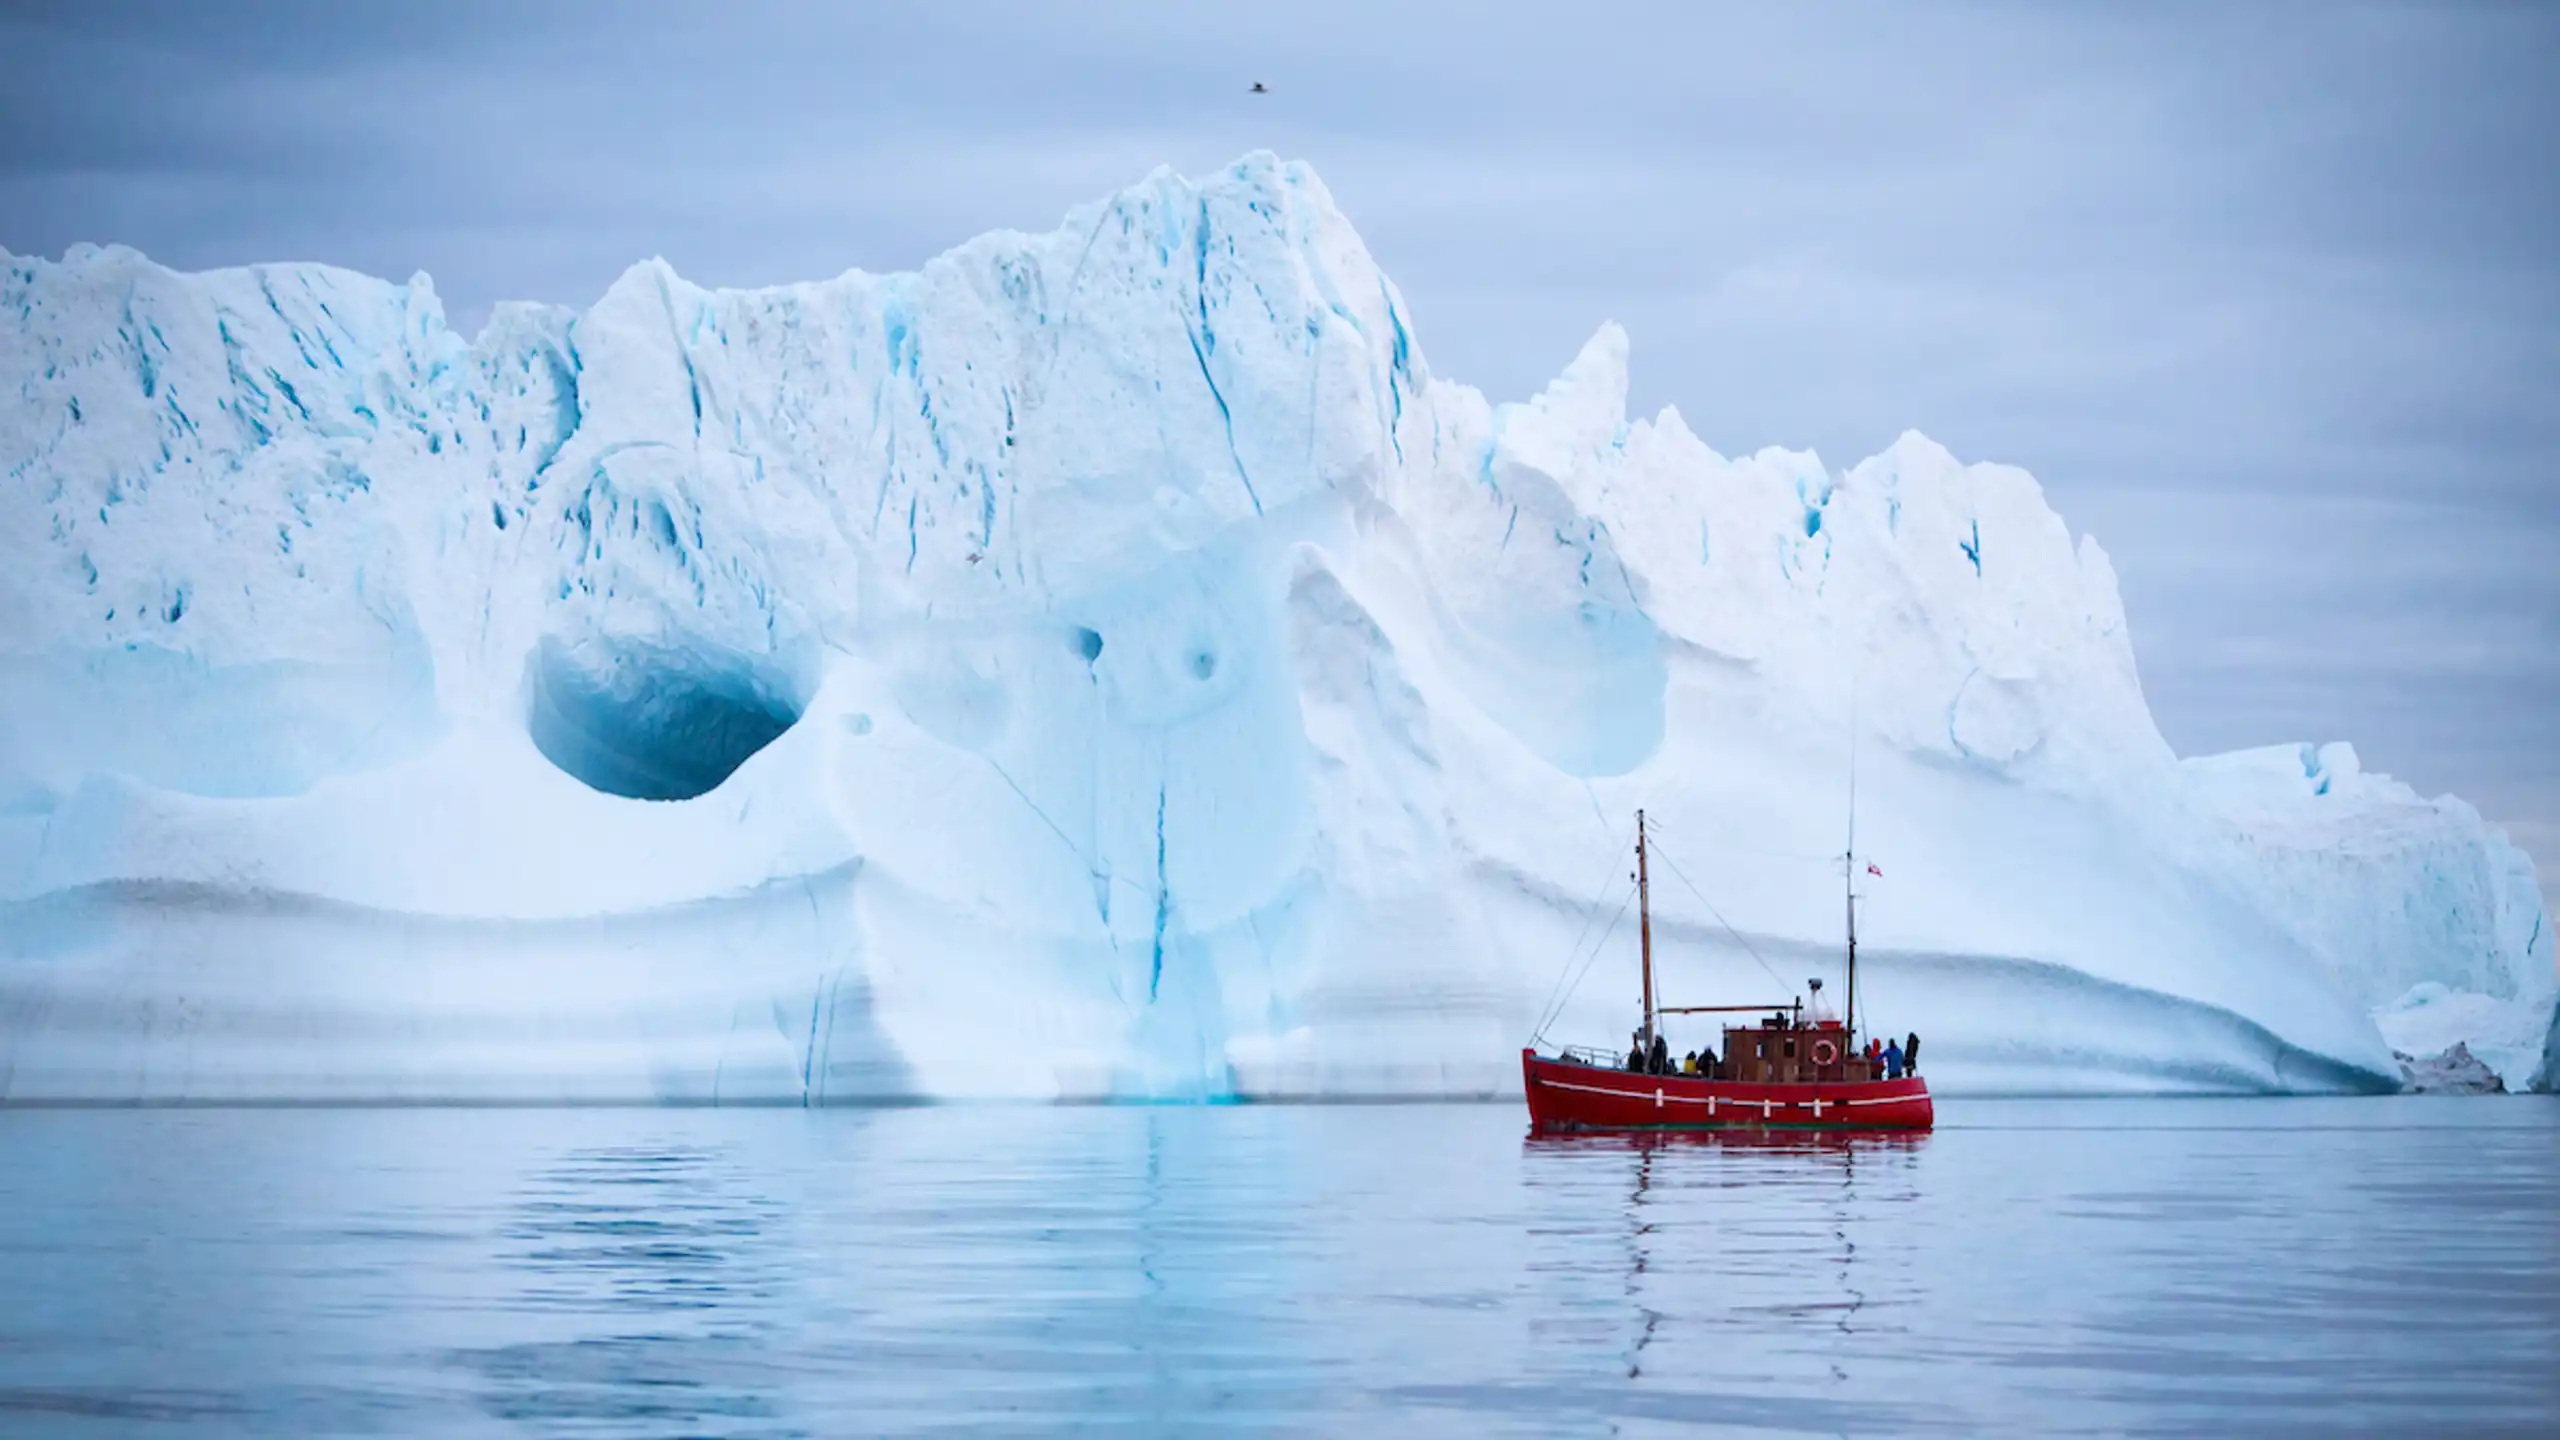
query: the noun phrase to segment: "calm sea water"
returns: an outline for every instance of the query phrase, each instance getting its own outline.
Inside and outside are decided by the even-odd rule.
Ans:
[[[1939,1132],[1907,1142],[1529,1141],[1516,1107],[938,1108],[856,1111],[324,1110],[0,1112],[0,1434],[834,1435],[942,1430],[1576,1435],[1712,1426],[1785,1433],[2560,1433],[2560,1105],[2537,1099],[1944,1103]]]

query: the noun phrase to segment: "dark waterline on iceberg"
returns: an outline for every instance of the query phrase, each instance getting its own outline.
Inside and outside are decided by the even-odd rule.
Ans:
[[[2551,1432],[2560,1408],[2560,1102],[2396,1099],[1973,1102],[1949,1107],[1937,1134],[1877,1140],[1529,1140],[1514,1106],[942,1106],[841,1110],[511,1109],[0,1110],[0,1433],[89,1434],[504,1433],[806,1435],[935,1428],[1590,1434],[1656,1421],[1814,1433]]]

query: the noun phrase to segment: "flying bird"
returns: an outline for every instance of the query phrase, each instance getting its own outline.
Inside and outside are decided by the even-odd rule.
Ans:
[[[1268,87],[1262,82],[1257,81],[1251,85],[1249,93],[1254,94],[1269,94]]]

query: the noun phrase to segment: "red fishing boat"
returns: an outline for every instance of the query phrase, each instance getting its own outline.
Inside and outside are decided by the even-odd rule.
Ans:
[[[1935,1115],[1926,1083],[1916,1072],[1917,1035],[1885,1056],[1861,1046],[1856,1021],[1856,851],[1850,842],[1845,1018],[1828,1015],[1818,979],[1809,981],[1812,1004],[1793,998],[1776,1005],[1661,1006],[1657,1004],[1650,926],[1647,840],[1643,812],[1637,812],[1636,880],[1642,965],[1642,1021],[1625,1056],[1572,1045],[1542,1056],[1534,1042],[1521,1051],[1527,1104],[1534,1127],[1542,1131],[1767,1128],[1928,1130]],[[1749,1015],[1758,1019],[1724,1026],[1722,1051],[1702,1051],[1693,1070],[1670,1060],[1659,1017],[1706,1014]]]

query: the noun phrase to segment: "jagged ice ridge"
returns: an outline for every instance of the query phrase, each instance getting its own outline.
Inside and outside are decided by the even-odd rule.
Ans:
[[[1200,1097],[1501,1092],[1568,959],[1608,937],[1550,1034],[1605,1043],[1626,1031],[1634,986],[1621,871],[1637,805],[1662,835],[1656,933],[1674,998],[1768,1000],[1838,966],[1840,848],[1855,750],[1860,844],[1884,869],[1863,909],[1862,1005],[1879,1026],[1922,1031],[1942,1091],[2391,1089],[2402,1050],[2463,1042],[2519,1088],[2547,1063],[2554,943],[2529,864],[2467,806],[2363,773],[2340,745],[2179,761],[2144,705],[2112,569],[2015,468],[1962,464],[1918,434],[1841,473],[1798,451],[1719,457],[1668,411],[1626,417],[1627,337],[1609,324],[1530,402],[1500,405],[1430,371],[1400,299],[1311,171],[1258,154],[1198,184],[1163,171],[1042,235],[988,234],[909,272],[750,291],[703,291],[655,260],[631,268],[591,310],[507,304],[471,343],[449,331],[432,289],[303,264],[180,275],[116,247],[0,261],[0,1099],[836,1099],[920,1095]]]

